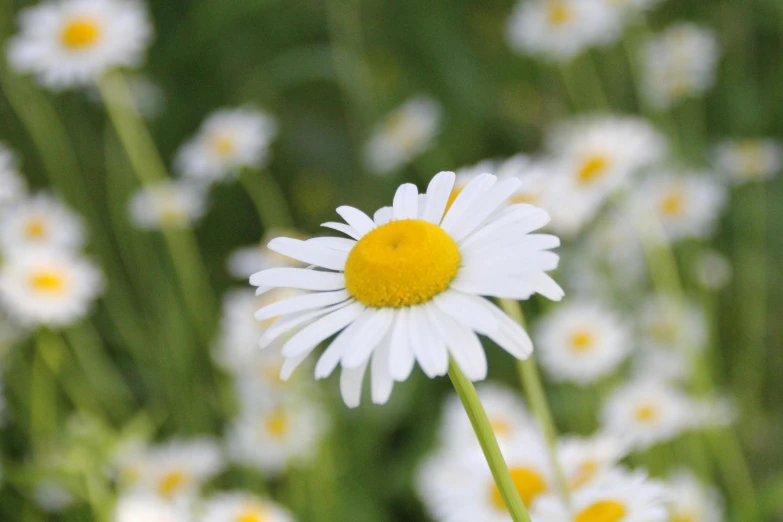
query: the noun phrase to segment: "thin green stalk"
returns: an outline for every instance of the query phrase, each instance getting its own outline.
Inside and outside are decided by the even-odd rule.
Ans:
[[[582,77],[591,83],[591,88],[593,100],[593,109],[610,110],[611,106],[609,102],[609,97],[604,87],[601,75],[596,62],[595,57],[592,52],[588,52],[580,59],[584,64],[583,69],[584,73]]]
[[[473,385],[452,361],[449,370],[449,376],[468,416],[475,432],[493,476],[495,482],[514,522],[531,522],[530,518],[513,481],[496,439],[490,422]]]
[[[56,386],[39,344],[33,357],[30,384],[30,433],[33,444],[44,443],[47,439],[57,421],[57,403]]]
[[[294,224],[294,220],[286,201],[283,191],[272,175],[267,170],[246,170],[240,173],[239,179],[253,203],[261,223],[267,230],[275,228],[282,229],[290,229]]]
[[[744,522],[758,522],[760,518],[760,506],[754,485],[752,476],[748,467],[742,448],[733,431],[728,429],[706,435],[708,441],[712,447],[714,454],[718,455],[717,463],[720,468],[728,493],[732,500],[733,510],[736,514],[735,519]]]
[[[531,355],[527,360],[517,362],[518,373],[524,389],[528,403],[542,430],[546,440],[548,453],[551,464],[555,472],[558,487],[566,502],[570,504],[571,491],[557,454],[557,438],[558,434],[551,411],[548,404],[535,357]],[[500,303],[503,310],[513,319],[521,325],[525,324],[524,315],[518,302],[508,299],[501,299]]]

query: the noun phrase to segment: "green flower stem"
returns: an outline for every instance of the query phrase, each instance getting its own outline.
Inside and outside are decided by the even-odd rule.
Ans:
[[[554,470],[559,489],[566,502],[570,505],[570,488],[556,452],[557,438],[558,434],[551,411],[548,404],[535,357],[531,355],[527,360],[517,362],[518,373],[524,388],[528,403],[545,436],[550,461]],[[508,299],[501,299],[500,304],[503,310],[513,319],[521,325],[525,325],[524,315],[518,302]]]
[[[294,220],[281,187],[270,173],[265,170],[252,170],[248,169],[239,174],[239,179],[253,203],[260,221],[266,230],[275,229],[289,229],[294,226]]]
[[[532,522],[515,486],[496,439],[490,422],[473,385],[464,375],[452,360],[449,370],[449,376],[469,418],[485,456],[495,482],[514,522]]]

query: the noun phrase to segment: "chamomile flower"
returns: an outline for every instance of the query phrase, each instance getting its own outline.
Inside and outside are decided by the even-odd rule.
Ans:
[[[595,484],[576,491],[571,498],[571,511],[557,496],[548,496],[541,499],[534,507],[530,517],[536,522],[669,522],[666,506],[667,490],[661,483],[651,480],[642,472],[626,472],[616,471]]]
[[[747,139],[745,140],[728,140],[721,143],[716,147],[713,154],[715,167],[718,171],[727,173],[735,183],[741,183],[769,179],[783,169],[783,149],[776,141],[769,139]]]
[[[185,508],[165,501],[154,495],[136,494],[122,496],[115,507],[112,522],[191,522],[191,517]]]
[[[726,189],[715,176],[708,173],[686,173],[679,175],[667,172],[663,172],[656,176],[652,176],[642,181],[635,189],[630,199],[631,208],[640,215],[638,220],[642,221],[655,217],[660,223],[670,242],[686,238],[704,238],[710,236],[715,230],[720,213],[726,201]]]
[[[670,513],[670,521],[675,522],[720,522],[724,521],[723,502],[715,488],[709,488],[703,484],[687,469],[682,468],[674,472],[668,479],[669,493],[668,502]]]
[[[0,141],[0,208],[19,201],[24,197],[27,191],[27,184],[25,180],[19,173],[19,161],[16,155]]]
[[[509,20],[506,31],[508,40],[512,48],[518,52],[559,62],[568,61],[591,46],[613,42],[618,38],[621,28],[621,20],[620,13],[606,5],[604,0],[533,0],[519,2]]]
[[[372,361],[372,398],[375,403],[387,402],[394,381],[406,381],[417,361],[429,378],[447,374],[450,356],[473,382],[486,378],[487,369],[486,355],[476,333],[485,334],[518,359],[529,356],[533,348],[526,331],[482,295],[525,300],[536,292],[558,301],[564,292],[545,272],[555,268],[559,257],[548,250],[559,245],[559,240],[551,235],[528,234],[548,223],[547,212],[527,204],[505,204],[520,185],[516,179],[500,181],[489,173],[473,179],[446,210],[454,185],[455,173],[444,172],[434,177],[425,195],[420,196],[415,186],[407,183],[398,189],[392,207],[381,208],[373,219],[353,207],[339,207],[338,212],[348,223],[328,223],[324,225],[343,232],[351,238],[320,238],[304,241],[282,238],[271,241],[269,248],[322,269],[274,268],[252,275],[251,282],[261,294],[274,288],[289,287],[311,291],[304,295],[261,308],[255,316],[259,320],[281,317],[262,337],[261,344],[267,346],[284,333],[298,330],[282,347],[287,374],[307,358],[321,342],[339,333],[316,364],[316,379],[328,376],[338,365],[342,365],[341,390],[346,405],[358,406],[365,372]]]
[[[5,252],[12,252],[18,249],[36,247],[45,247],[59,249],[76,250],[83,246],[84,240],[84,226],[81,218],[63,204],[59,198],[46,194],[39,194],[28,199],[22,201],[10,207],[0,214],[0,243]]]
[[[290,394],[273,401],[263,400],[245,401],[245,409],[232,424],[227,435],[228,452],[231,458],[238,463],[251,466],[271,475],[279,475],[292,463],[300,464],[308,462],[316,455],[321,440],[328,427],[328,420],[317,406],[302,396]]]
[[[9,315],[22,325],[60,327],[72,324],[87,315],[94,301],[103,289],[103,276],[99,269],[89,260],[72,253],[55,249],[41,249],[29,248],[13,252],[0,267],[0,301]]]
[[[493,383],[485,383],[477,387],[478,395],[490,421],[496,438],[502,442],[511,440],[524,430],[530,429],[532,421],[518,391],[512,390]],[[460,400],[457,396],[451,396],[445,406],[440,431],[440,438],[444,447],[462,447],[476,443],[476,436],[469,419]]]
[[[551,377],[561,381],[571,381],[584,385],[592,383],[614,372],[631,350],[630,332],[627,325],[617,313],[599,303],[587,301],[572,301],[557,308],[539,322],[534,332],[538,347],[539,358],[543,368]]]
[[[241,492],[232,492],[230,493],[220,493],[212,497],[205,502],[200,519],[203,522],[294,522],[295,518],[287,509],[271,501],[259,498],[249,493]]]
[[[176,170],[183,175],[200,182],[209,183],[222,180],[235,175],[243,168],[258,168],[264,166],[268,158],[270,145],[277,132],[277,125],[274,119],[259,110],[247,107],[217,110],[206,119],[195,136],[188,141],[179,149],[175,161]]]
[[[601,413],[603,428],[607,434],[617,437],[633,449],[645,449],[656,444],[670,440],[685,432],[689,427],[689,417],[692,412],[692,404],[687,396],[675,387],[656,380],[645,379],[634,382],[630,382],[615,389],[607,399]]]
[[[569,437],[561,438],[557,444],[557,454],[570,488],[575,491],[595,483],[613,470],[627,454],[628,449],[624,443],[616,437],[599,433],[590,438]]]
[[[255,273],[268,268],[288,266],[301,266],[301,263],[271,250],[267,246],[270,241],[278,237],[286,237],[300,239],[307,239],[306,235],[294,230],[273,230],[265,234],[260,244],[240,248],[231,253],[226,263],[227,269],[232,276],[245,280]]]
[[[707,324],[703,311],[693,302],[680,302],[674,299],[661,296],[657,296],[648,299],[641,305],[639,315],[639,336],[642,347],[650,350],[666,352],[677,351],[689,353],[700,350],[704,347],[707,339]]]
[[[714,84],[716,64],[720,53],[719,45],[712,31],[692,24],[683,23],[672,26],[647,44],[643,50],[642,59],[644,74],[645,95],[651,103],[661,108],[666,108],[686,97],[697,96],[707,91]]]
[[[20,33],[12,38],[8,46],[8,58],[12,67],[20,72],[34,74],[41,85],[57,90],[70,87],[88,85],[113,68],[137,66],[143,59],[144,53],[152,37],[152,30],[144,6],[135,0],[61,0],[48,2],[23,10],[19,17]]]
[[[441,130],[442,110],[440,106],[434,99],[422,95],[409,100],[386,117],[375,129],[365,147],[364,156],[366,166],[370,171],[379,175],[387,174],[403,166],[430,147],[434,139]]]
[[[183,181],[164,181],[140,189],[132,198],[129,205],[129,212],[132,223],[137,227],[141,229],[179,228],[189,226],[201,217],[206,212],[206,195],[203,189],[191,183]]]

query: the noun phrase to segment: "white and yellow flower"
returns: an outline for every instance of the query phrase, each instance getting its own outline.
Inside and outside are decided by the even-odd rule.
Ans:
[[[48,2],[23,10],[19,17],[20,32],[10,40],[8,47],[8,57],[10,65],[19,72],[34,74],[42,85],[57,90],[70,87],[89,85],[112,68],[137,66],[142,60],[152,36],[152,28],[143,5],[135,0],[60,0]]]
[[[302,266],[302,263],[272,251],[267,246],[269,242],[278,237],[284,237],[295,238],[304,240],[308,237],[295,230],[279,230],[275,229],[266,233],[260,244],[240,248],[231,253],[227,260],[226,265],[229,273],[234,277],[245,280],[255,273],[268,268],[290,266]]]
[[[59,198],[46,194],[39,194],[19,202],[7,208],[0,215],[0,244],[5,252],[10,254],[19,249],[32,248],[44,248],[63,249],[74,251],[82,247],[84,243],[84,226],[81,218],[65,206]]]
[[[186,181],[171,181],[167,180],[139,189],[130,201],[129,210],[131,222],[137,227],[141,229],[179,228],[189,226],[205,214],[206,210],[206,195],[204,189]]]
[[[338,365],[342,365],[341,390],[347,406],[358,406],[365,372],[372,361],[372,398],[375,403],[386,403],[395,381],[406,381],[417,361],[428,377],[446,375],[451,357],[470,380],[477,381],[486,378],[487,358],[476,333],[485,334],[518,359],[527,357],[533,349],[526,331],[482,295],[524,300],[537,293],[558,301],[564,293],[546,272],[557,267],[558,256],[548,250],[559,245],[557,237],[530,233],[548,223],[547,212],[527,204],[506,204],[520,185],[517,179],[499,181],[489,173],[471,180],[447,210],[455,179],[454,172],[437,174],[422,197],[415,186],[407,183],[397,190],[393,206],[380,209],[373,219],[354,207],[340,207],[338,211],[347,223],[325,223],[351,238],[318,238],[306,241],[281,238],[271,241],[269,248],[321,269],[275,268],[256,273],[250,279],[260,295],[274,288],[287,287],[310,291],[306,294],[259,309],[256,320],[281,317],[261,338],[262,346],[267,346],[285,333],[298,330],[281,348],[286,361],[283,372],[291,373],[321,342],[339,333],[316,364],[316,378],[328,377]]]
[[[430,147],[434,139],[441,130],[442,110],[439,104],[431,98],[423,96],[419,96],[409,100],[386,117],[375,129],[365,147],[364,156],[365,164],[368,170],[379,175],[387,174],[403,166]]]
[[[0,142],[0,208],[6,207],[23,199],[27,192],[27,185],[26,181],[21,175],[19,171],[19,160],[14,152]]]
[[[589,438],[573,437],[563,437],[557,441],[557,455],[570,489],[575,491],[591,485],[602,479],[605,475],[612,472],[628,452],[627,446],[616,437],[600,433]]]
[[[584,385],[593,383],[613,373],[627,356],[632,348],[630,330],[626,323],[616,312],[597,302],[583,301],[573,301],[556,308],[536,325],[535,336],[538,346],[538,356],[544,370],[553,378],[560,381],[569,381]]]
[[[250,493],[241,492],[218,493],[205,502],[202,509],[202,513],[199,519],[203,522],[295,522],[295,517],[287,509],[272,501],[262,499]]]
[[[138,494],[131,494],[120,497],[115,507],[112,522],[190,522],[191,518],[189,510],[185,507],[170,503],[154,495]]]
[[[12,252],[0,267],[0,300],[9,316],[24,326],[40,326],[61,327],[73,324],[88,314],[93,303],[103,289],[104,279],[99,269],[89,260],[69,252],[56,249],[27,248]]]
[[[707,340],[708,330],[705,316],[702,310],[693,302],[683,302],[663,296],[656,296],[648,299],[641,305],[638,319],[639,329],[639,336],[642,348],[656,351],[667,352],[677,351],[685,353],[692,353],[703,349]]]
[[[728,174],[735,183],[766,180],[783,170],[783,148],[775,141],[771,139],[745,139],[743,140],[728,140],[717,145],[713,153],[715,167],[718,171]]]
[[[205,183],[219,181],[238,174],[241,169],[263,167],[268,159],[270,145],[277,133],[277,122],[263,111],[248,107],[218,110],[211,114],[202,124],[196,135],[182,145],[176,155],[175,164],[176,170],[184,176]]]
[[[725,518],[722,499],[716,490],[703,484],[688,469],[682,468],[672,473],[667,481],[669,492],[670,522],[722,522]]]

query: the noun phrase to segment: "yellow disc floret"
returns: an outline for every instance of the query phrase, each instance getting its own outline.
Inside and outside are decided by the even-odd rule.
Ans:
[[[525,506],[530,507],[538,496],[548,491],[547,483],[540,473],[532,469],[520,467],[510,469],[511,477],[519,495]],[[492,503],[500,510],[505,510],[506,506],[500,491],[498,487],[493,483],[491,493]]]
[[[54,294],[61,293],[65,288],[66,283],[61,273],[51,270],[41,270],[30,275],[29,282],[30,286],[36,291],[41,293]]]
[[[580,512],[575,518],[575,522],[620,522],[626,514],[626,509],[624,505],[618,502],[610,500],[604,500],[595,503]]]
[[[383,225],[366,234],[353,248],[347,260],[345,270],[346,288],[353,297],[368,307],[405,307],[425,303],[448,288],[458,271],[461,259],[457,243],[439,226],[423,220],[399,220]]]
[[[604,175],[610,164],[609,159],[603,156],[598,155],[587,158],[581,166],[577,174],[578,182],[583,185],[588,185],[599,179]]]
[[[79,50],[84,49],[93,45],[97,42],[101,34],[101,30],[98,24],[93,20],[89,18],[76,18],[67,23],[63,29],[61,35],[61,40],[64,46],[70,49]]]

